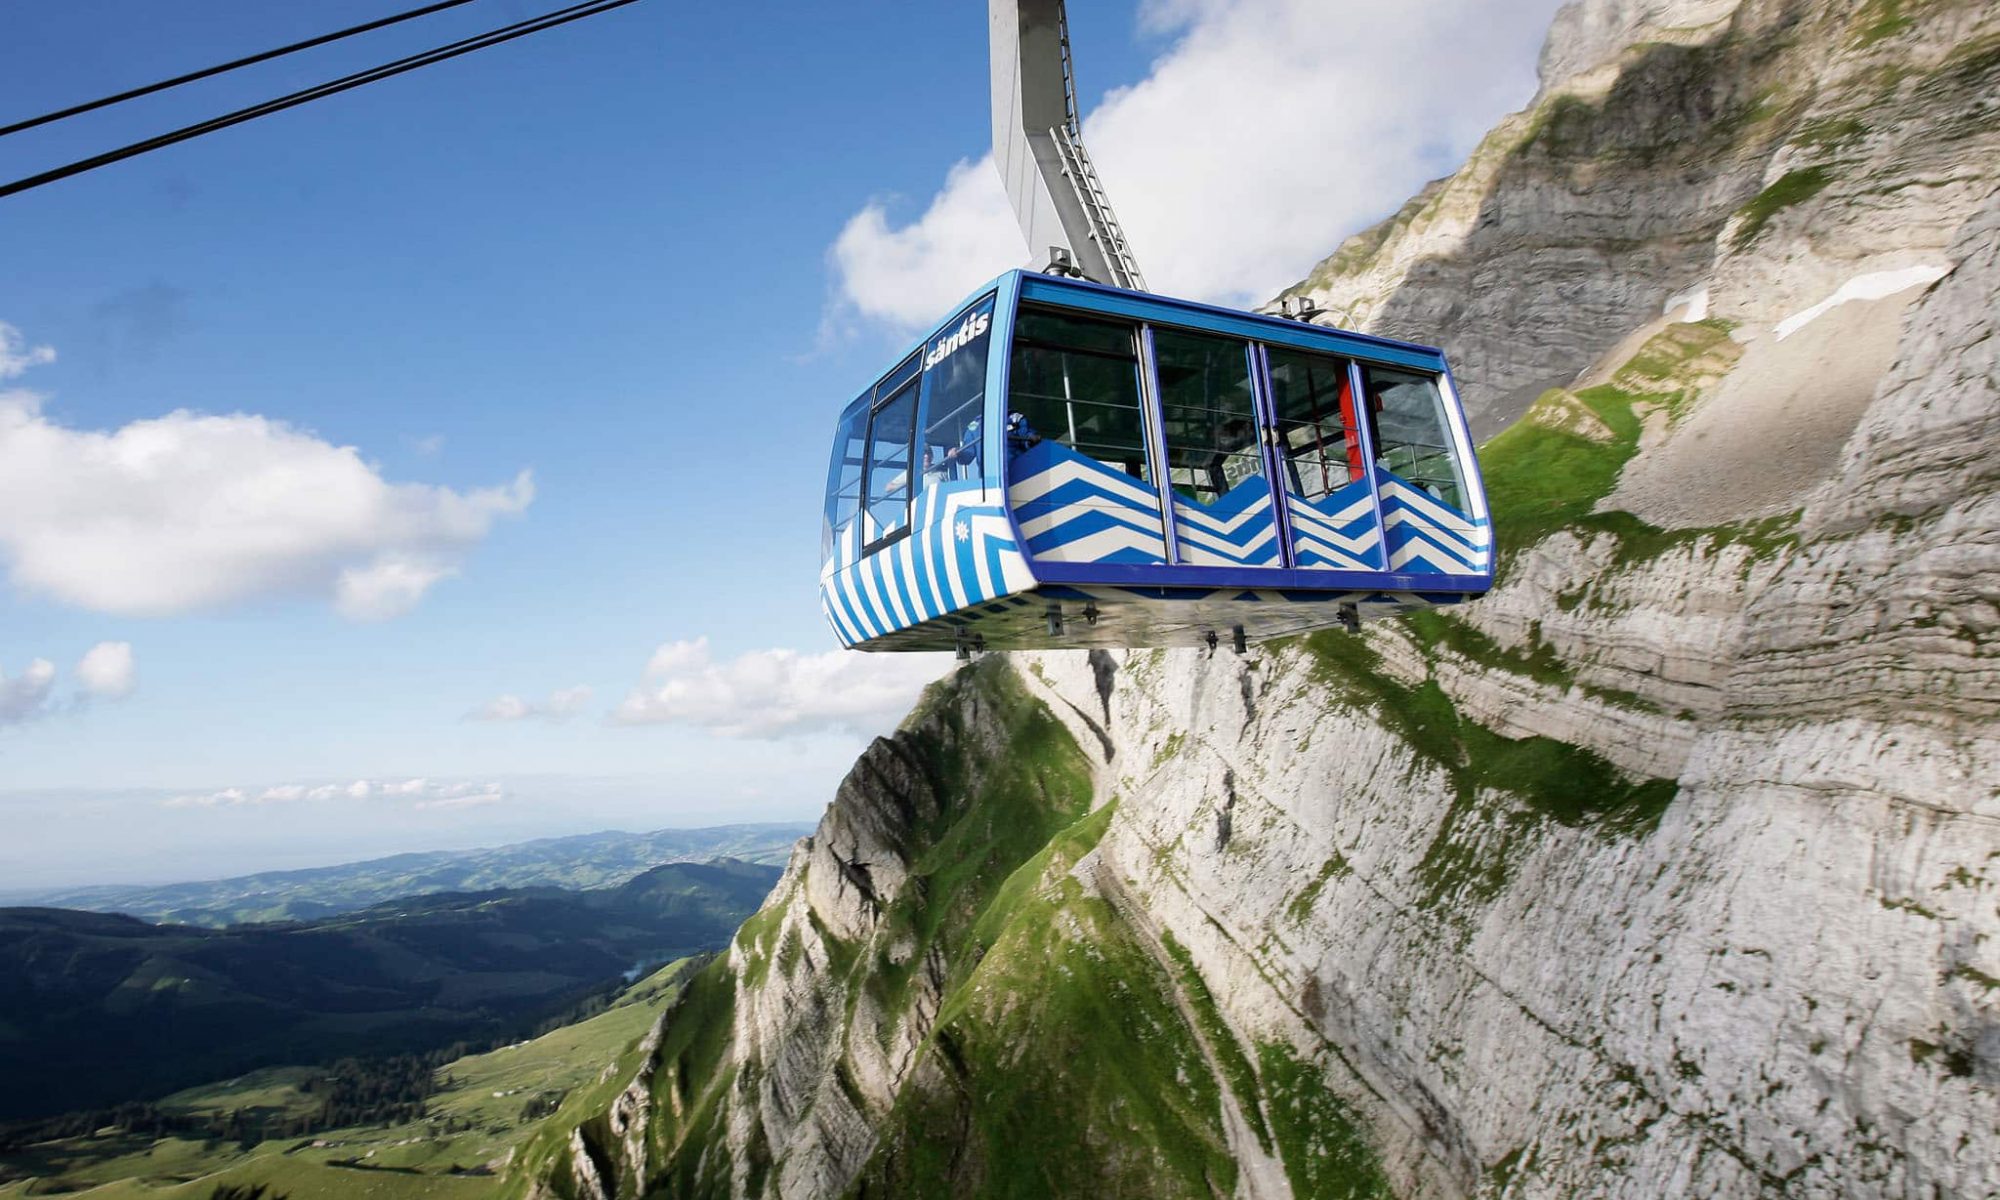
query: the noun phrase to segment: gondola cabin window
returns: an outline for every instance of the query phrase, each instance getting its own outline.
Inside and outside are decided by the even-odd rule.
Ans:
[[[1019,314],[1011,364],[1009,415],[1019,414],[1035,437],[1055,440],[1136,480],[1150,480],[1135,328],[1125,323],[1026,308]],[[1020,451],[1024,437],[1010,436],[1010,450]]]
[[[1461,513],[1468,511],[1464,473],[1448,430],[1443,399],[1435,377],[1370,365],[1364,368],[1375,437],[1379,465]]]
[[[982,423],[994,302],[990,295],[951,323],[926,346],[920,410],[920,486],[981,479],[984,473],[983,448],[985,431]]]
[[[831,557],[837,544],[859,513],[863,469],[866,459],[868,415],[870,415],[865,394],[852,411],[842,419],[836,430],[833,455],[830,464],[822,535],[822,558]]]
[[[1262,486],[1263,475],[1248,345],[1240,341],[1161,329],[1154,336],[1169,484],[1177,494],[1204,506],[1211,505],[1250,479]]]
[[[919,382],[919,359],[914,356],[876,388],[877,397],[871,413],[864,483],[864,546],[870,550],[907,533],[914,487],[912,469],[912,450]]]
[[[1305,500],[1321,500],[1365,475],[1365,459],[1360,442],[1347,360],[1275,347],[1268,354],[1272,400],[1288,489]]]

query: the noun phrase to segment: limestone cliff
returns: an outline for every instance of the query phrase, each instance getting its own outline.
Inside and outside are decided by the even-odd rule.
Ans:
[[[2000,17],[1985,3],[1586,0],[1557,20],[1536,105],[1497,130],[1467,168],[1345,248],[1302,285],[1343,319],[1438,340],[1469,364],[1464,387],[1498,425],[1517,392],[1535,402],[1481,450],[1503,551],[1500,588],[1463,610],[1251,649],[993,657],[939,685],[899,732],[865,753],[765,907],[668,1015],[619,1103],[522,1157],[522,1187],[561,1196],[1818,1197],[1982,1197],[2000,1194],[2000,235]]]
[[[1548,387],[1565,385],[1674,301],[1711,287],[1706,313],[1737,322],[1773,321],[1828,294],[1854,274],[1934,262],[1959,224],[1995,186],[2000,138],[1993,83],[2000,33],[1987,0],[1578,0],[1560,12],[1544,54],[1542,89],[1532,107],[1499,123],[1458,173],[1433,185],[1382,224],[1349,240],[1286,295],[1306,295],[1327,309],[1330,322],[1449,346],[1479,434],[1496,432]]]

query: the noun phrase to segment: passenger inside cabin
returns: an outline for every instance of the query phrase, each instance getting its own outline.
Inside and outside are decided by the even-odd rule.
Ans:
[[[972,416],[964,427],[958,444],[934,458],[935,451],[927,446],[925,452],[925,468],[927,474],[933,474],[944,480],[969,478],[977,476],[982,444],[982,422],[978,416]]]
[[[1009,412],[1007,424],[1007,437],[1010,457],[1018,455],[1038,444],[1042,441],[1041,436],[1035,432],[1025,415],[1019,412]]]

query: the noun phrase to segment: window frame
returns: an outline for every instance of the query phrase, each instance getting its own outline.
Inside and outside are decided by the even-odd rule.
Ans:
[[[989,430],[987,418],[991,405],[993,356],[1001,326],[1001,303],[998,291],[989,291],[959,309],[919,346],[915,356],[920,360],[927,359],[933,341],[940,335],[955,331],[971,316],[985,309],[989,322],[988,330],[973,341],[985,341],[985,353],[979,369],[980,389],[975,399],[960,404],[953,414],[976,402],[978,407],[975,417],[980,423],[980,436],[978,480],[984,493],[989,470],[986,453]],[[932,390],[929,385],[934,373],[961,350],[955,352],[935,366],[920,362],[917,380],[919,391],[913,426],[912,459],[919,476],[912,492],[912,501],[931,485],[929,474],[915,461],[919,445],[929,448],[927,438],[934,416],[930,408]]]
[[[1150,364],[1149,328],[1145,322],[1057,305],[1029,302],[1018,306],[1008,348],[1009,374],[1005,409],[1014,412],[1013,358],[1021,348],[1060,354],[1069,354],[1129,365],[1134,373],[1134,405],[1142,455],[1147,475],[1141,482],[1157,489],[1161,464],[1156,425],[1157,405],[1154,394],[1155,382]],[[1023,334],[1021,317],[1043,314],[1064,320],[1121,328],[1129,338],[1130,347],[1124,354],[1110,349],[1053,342]],[[1073,435],[1066,437],[1038,428],[1035,432],[1096,459]],[[1063,397],[1066,406],[1080,405],[1101,410],[1123,410],[1126,406],[1101,401]],[[1111,444],[1092,442],[1088,446],[1107,449],[1121,449]]]
[[[830,459],[823,511],[823,560],[837,557],[841,536],[860,515],[864,502],[870,408],[859,404],[863,397],[858,397],[836,422],[834,456]],[[841,471],[847,464],[848,443],[856,439],[849,431],[857,427],[861,448],[856,464],[854,510],[845,521],[835,522],[834,517],[840,499]],[[871,389],[864,396],[873,398]]]
[[[1254,460],[1257,476],[1263,478],[1268,489],[1272,484],[1271,464],[1266,451],[1271,426],[1267,420],[1265,397],[1268,390],[1258,353],[1261,343],[1217,331],[1147,322],[1143,327],[1142,345],[1146,353],[1143,368],[1150,382],[1151,419],[1157,420],[1163,504],[1169,504],[1175,496],[1198,505],[1212,504],[1237,484],[1221,489],[1209,502],[1181,493],[1173,478],[1172,441],[1166,434],[1169,403],[1166,384],[1161,375],[1162,356],[1158,343],[1159,335],[1224,344],[1241,350],[1243,360],[1245,394],[1252,437],[1241,450],[1217,452],[1221,458]],[[1241,419],[1246,416],[1207,404],[1173,403],[1173,408]]]
[[[865,557],[909,536],[912,529],[916,491],[914,454],[918,435],[918,411],[923,373],[920,349],[901,362],[877,383],[870,406],[863,445],[864,462],[860,488],[860,507],[857,516],[866,516],[873,507],[871,483],[875,468],[875,426],[880,415],[908,392],[911,397],[910,432],[905,441],[905,494],[903,498],[904,520],[897,528],[863,544],[861,554]]]
[[[1355,372],[1364,402],[1364,425],[1369,438],[1370,463],[1384,471],[1394,473],[1453,511],[1472,519],[1471,464],[1454,427],[1451,401],[1445,390],[1445,375],[1396,365],[1358,361]],[[1437,483],[1397,470],[1387,462],[1389,451],[1382,429],[1384,410],[1377,410],[1373,372],[1386,372],[1428,384],[1430,395],[1429,415],[1442,442],[1398,442],[1395,448],[1418,447],[1442,456],[1449,469],[1456,500],[1430,494],[1428,485]]]

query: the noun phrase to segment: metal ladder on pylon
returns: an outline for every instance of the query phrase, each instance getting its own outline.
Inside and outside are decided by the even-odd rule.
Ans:
[[[1089,236],[1099,247],[1117,277],[1110,282],[1130,290],[1147,291],[1143,277],[1081,140],[1065,127],[1050,131],[1062,165],[1063,173],[1070,181],[1089,224]]]

